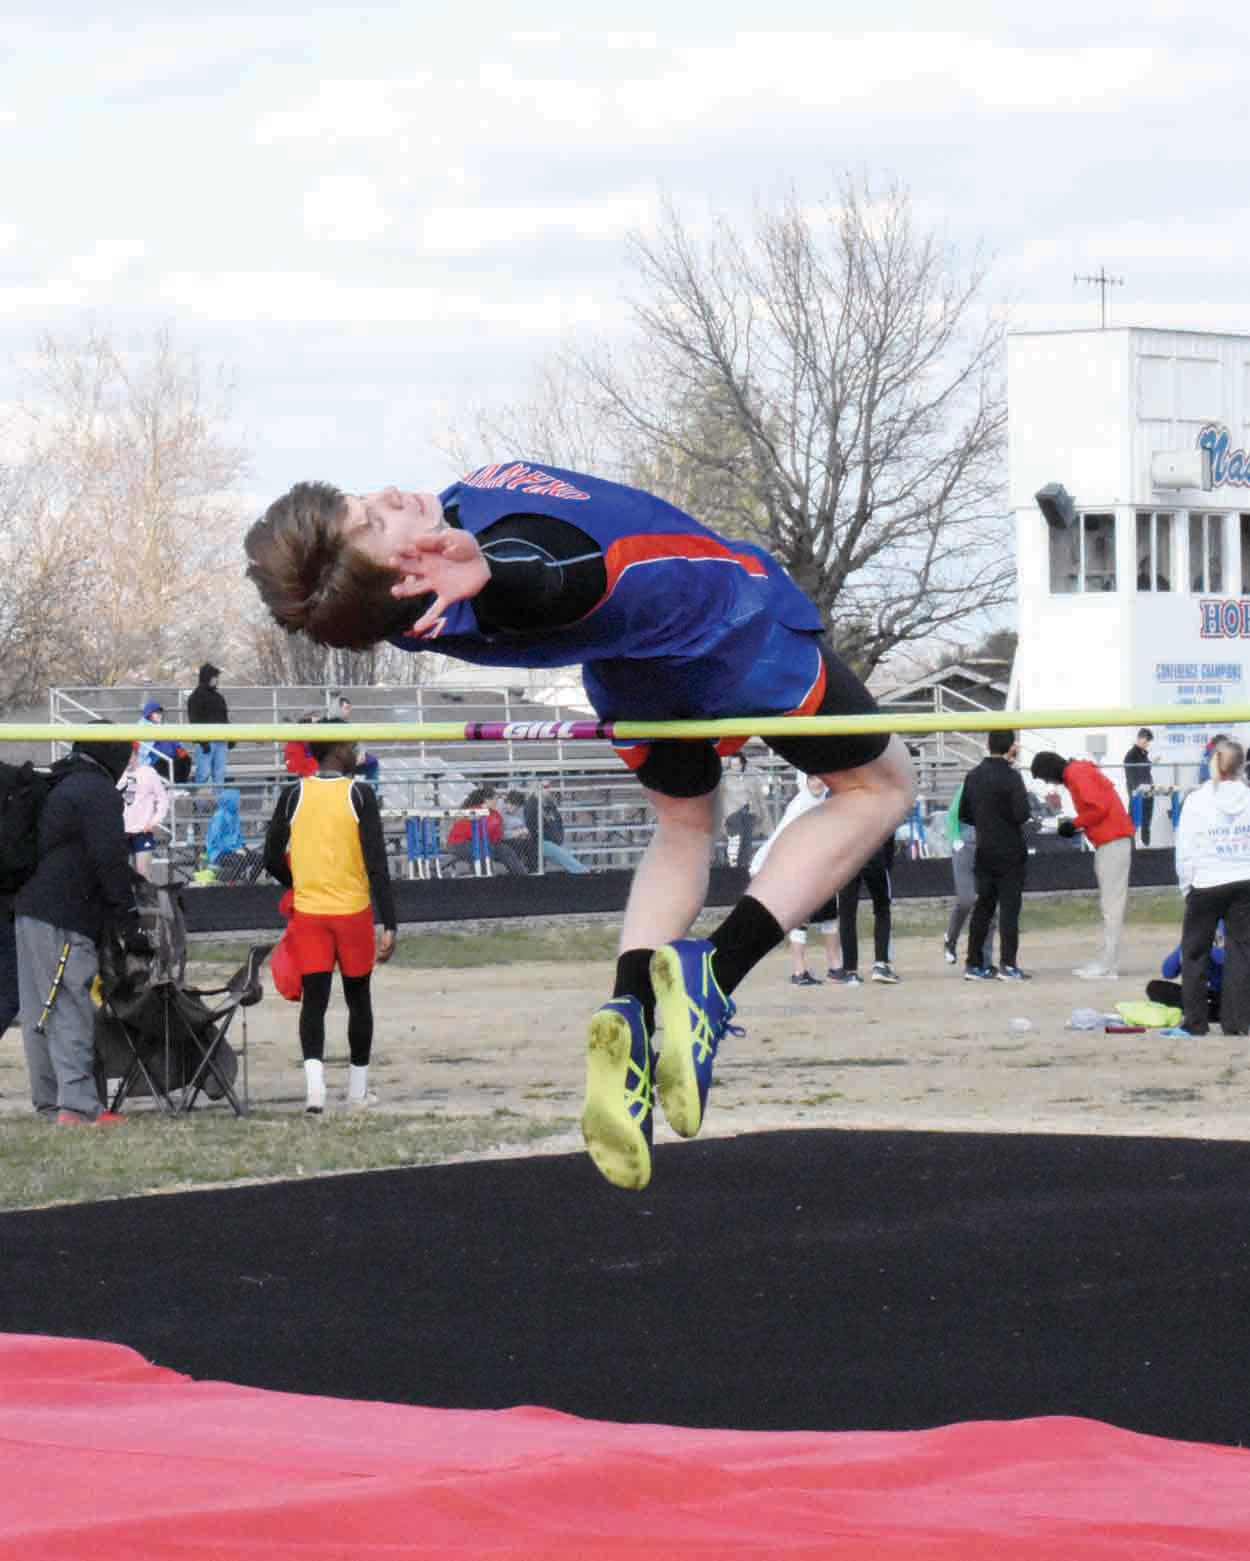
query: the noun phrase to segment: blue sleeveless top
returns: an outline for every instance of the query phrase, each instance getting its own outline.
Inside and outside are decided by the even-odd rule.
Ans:
[[[658,497],[624,485],[550,466],[516,461],[483,466],[439,494],[444,507],[457,506],[460,527],[475,536],[514,513],[546,515],[578,527],[603,554],[607,586],[600,601],[578,621],[566,627],[483,632],[468,601],[456,602],[420,640],[399,635],[391,642],[407,651],[429,649],[475,664],[520,667],[582,665],[586,692],[600,718],[675,719],[719,715],[780,713],[797,707],[821,675],[817,640],[822,628],[818,611],[767,553],[751,544],[725,539]]]

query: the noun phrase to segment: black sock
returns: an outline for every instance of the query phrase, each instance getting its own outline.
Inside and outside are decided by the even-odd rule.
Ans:
[[[784,940],[785,934],[773,915],[761,902],[747,894],[709,938],[714,948],[713,967],[718,984],[726,995],[732,992],[763,957]]]
[[[645,1023],[649,1034],[655,1031],[655,997],[650,974],[650,961],[654,951],[649,949],[632,949],[624,952],[618,957],[613,997],[631,996],[639,1000],[643,1008]]]

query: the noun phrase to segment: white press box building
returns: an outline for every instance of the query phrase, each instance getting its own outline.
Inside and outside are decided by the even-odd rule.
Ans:
[[[1019,640],[1010,702],[1022,710],[1246,703],[1250,695],[1246,674],[1250,627],[1250,336],[1127,327],[1014,334],[1008,338],[1009,485],[1016,530],[1019,577]],[[1155,725],[1156,781],[1193,782],[1204,744],[1220,725]],[[1046,733],[1045,743],[1069,755],[1094,757],[1114,775],[1135,729],[1108,727]]]

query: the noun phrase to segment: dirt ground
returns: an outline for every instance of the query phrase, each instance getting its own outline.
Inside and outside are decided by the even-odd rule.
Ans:
[[[1020,956],[1035,978],[1025,985],[963,982],[962,967],[945,965],[937,939],[900,937],[895,954],[901,985],[792,987],[787,950],[781,948],[753,972],[736,995],[745,1036],[725,1039],[704,1131],[717,1134],[793,1126],[1165,1135],[1238,1139],[1250,1135],[1250,1040],[1215,1033],[1188,1043],[1162,1039],[1158,1031],[1118,1035],[1064,1028],[1076,1008],[1112,1009],[1116,1001],[1141,996],[1165,949],[1160,928],[1127,929],[1121,978],[1115,983],[1083,983],[1069,973],[1089,952],[1083,938],[1057,930],[1030,935],[1026,927]],[[386,1111],[456,1116],[505,1111],[531,1118],[538,1152],[577,1147],[586,1017],[610,990],[611,965],[599,964],[520,964],[451,972],[382,968],[375,979],[377,1031],[371,1080]],[[258,1109],[300,1111],[303,1098],[295,1008],[267,988],[266,1000],[248,1012],[250,1094]],[[11,1029],[0,1049],[0,1111],[29,1110],[19,1035]],[[329,1017],[326,1082],[336,1098],[346,1081],[345,1011],[336,992]],[[813,974],[821,962],[815,943],[808,945]],[[658,1121],[657,1141],[672,1136]]]

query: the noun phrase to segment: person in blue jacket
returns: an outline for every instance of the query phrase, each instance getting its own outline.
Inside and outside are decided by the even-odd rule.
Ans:
[[[819,611],[762,548],[720,536],[661,498],[630,487],[547,465],[515,460],[484,465],[438,494],[390,488],[350,495],[327,483],[300,483],[272,504],[246,535],[248,573],[277,622],[329,646],[364,648],[384,639],[408,651],[430,650],[477,664],[510,667],[579,666],[591,704],[602,721],[875,713],[875,700],[823,639]],[[720,823],[720,762],[747,739],[615,742],[655,808],[656,831],[636,871],[625,912],[614,992],[590,1020],[583,1135],[596,1166],[616,1185],[641,1189],[651,1175],[653,1085],[670,1126],[687,1138],[700,1130],[715,1054],[736,1010],[731,995],[750,970],[852,875],[909,811],[916,792],[909,758],[899,737],[873,734],[768,737],[768,745],[797,768],[824,778],[831,796],[784,830],[750,889],[706,940],[685,937],[703,904]],[[657,1017],[664,1037],[657,1057],[652,1043]]]
[[[1149,1000],[1174,1008],[1183,1009],[1181,978],[1182,960],[1182,947],[1179,942],[1161,963],[1161,979],[1155,978],[1147,983],[1146,994]],[[1223,921],[1218,924],[1212,947],[1208,971],[1208,1020],[1214,1025],[1220,1018],[1225,954]]]

